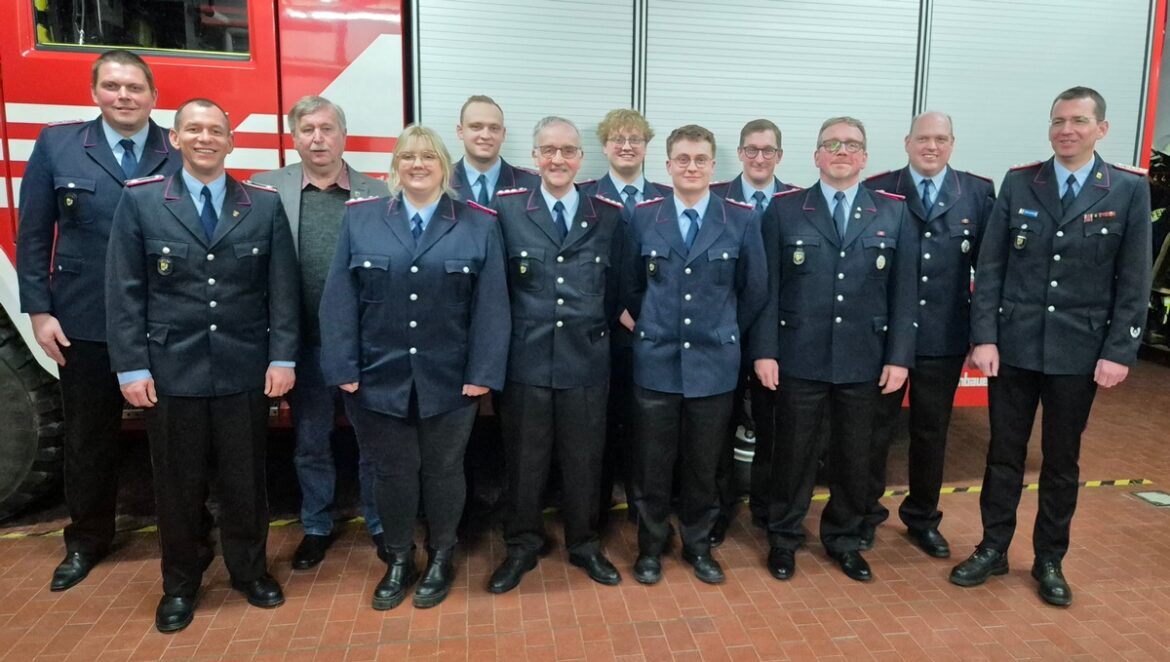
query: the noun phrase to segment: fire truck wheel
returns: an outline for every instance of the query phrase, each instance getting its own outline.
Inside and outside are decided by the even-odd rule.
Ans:
[[[62,471],[62,454],[64,433],[62,404],[57,380],[40,366],[5,312],[0,309],[0,431],[0,521],[10,518],[40,498],[60,490]]]

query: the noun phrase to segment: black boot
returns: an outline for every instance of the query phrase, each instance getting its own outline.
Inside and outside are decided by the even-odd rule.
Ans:
[[[408,552],[386,552],[388,568],[385,574],[376,587],[373,596],[372,605],[375,610],[387,610],[392,609],[402,603],[410,586],[416,581],[417,575],[414,564],[414,556],[415,550],[413,546]]]
[[[430,608],[438,605],[447,597],[454,578],[454,548],[449,548],[444,550],[430,550],[428,566],[413,598],[413,605],[418,608]]]

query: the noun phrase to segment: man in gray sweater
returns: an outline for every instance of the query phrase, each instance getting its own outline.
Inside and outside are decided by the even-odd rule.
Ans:
[[[302,297],[302,354],[297,364],[297,383],[288,398],[296,430],[295,466],[302,493],[301,519],[305,535],[293,555],[293,569],[311,569],[321,562],[333,538],[333,506],[336,475],[331,443],[339,391],[325,385],[320,372],[320,338],[318,309],[326,277],[336,246],[347,200],[388,194],[387,184],[352,169],[342,158],[346,139],[345,114],[339,106],[320,96],[305,96],[288,112],[288,126],[301,162],[255,176],[253,180],[278,188],[290,225],[299,260]],[[365,523],[379,551],[382,528],[374,501],[372,468],[363,460],[359,464],[359,478]]]

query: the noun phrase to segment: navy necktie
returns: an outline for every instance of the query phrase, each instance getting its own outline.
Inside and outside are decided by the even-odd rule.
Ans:
[[[128,179],[134,178],[137,172],[138,166],[138,161],[134,153],[135,146],[133,141],[129,139],[121,139],[118,144],[124,149],[120,165],[127,180]]]
[[[632,219],[637,203],[636,197],[638,190],[637,188],[631,185],[627,185],[623,188],[623,192],[626,196],[624,203],[624,210],[628,219]]]
[[[698,212],[693,209],[686,209],[683,213],[689,220],[689,225],[686,233],[684,237],[684,242],[689,252],[693,245],[699,228],[699,219]]]
[[[1070,207],[1075,199],[1076,195],[1074,186],[1075,187],[1076,180],[1075,175],[1070,174],[1066,181],[1066,189],[1064,194],[1061,199],[1062,207],[1063,211],[1067,211]]]
[[[217,218],[212,201],[212,196],[210,190],[207,186],[203,186],[201,193],[203,204],[200,216],[200,220],[206,235],[207,240],[211,242],[217,223]]]
[[[487,206],[489,203],[489,199],[486,176],[481,173],[477,179],[476,183],[479,188],[479,191],[477,201],[480,205]]]
[[[765,203],[766,195],[761,191],[755,191],[752,196],[753,200],[755,201],[754,208],[756,212],[762,212],[765,208]]]
[[[847,226],[847,214],[845,196],[844,192],[838,191],[834,196],[836,203],[832,216],[840,238],[843,242],[846,234]]]
[[[411,217],[411,233],[417,246],[419,239],[423,233],[422,220],[421,216],[416,213]]]
[[[566,225],[564,211],[565,208],[563,203],[558,200],[554,205],[553,209],[555,213],[554,225],[561,240],[563,241],[567,235],[568,231]]]
[[[921,184],[922,188],[922,201],[925,209],[929,212],[933,204],[933,197],[932,195],[933,183],[931,179],[923,179]]]

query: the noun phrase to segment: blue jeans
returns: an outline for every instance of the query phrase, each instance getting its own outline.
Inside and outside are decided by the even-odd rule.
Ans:
[[[329,535],[333,528],[333,507],[336,477],[336,471],[331,444],[337,405],[341,400],[341,389],[325,385],[320,368],[320,347],[308,346],[302,350],[301,360],[297,365],[295,386],[289,394],[288,399],[295,427],[296,445],[294,463],[302,494],[301,521],[306,535]],[[371,535],[381,534],[383,529],[375,502],[373,466],[364,454],[359,457],[359,481],[363,514],[367,529]]]

